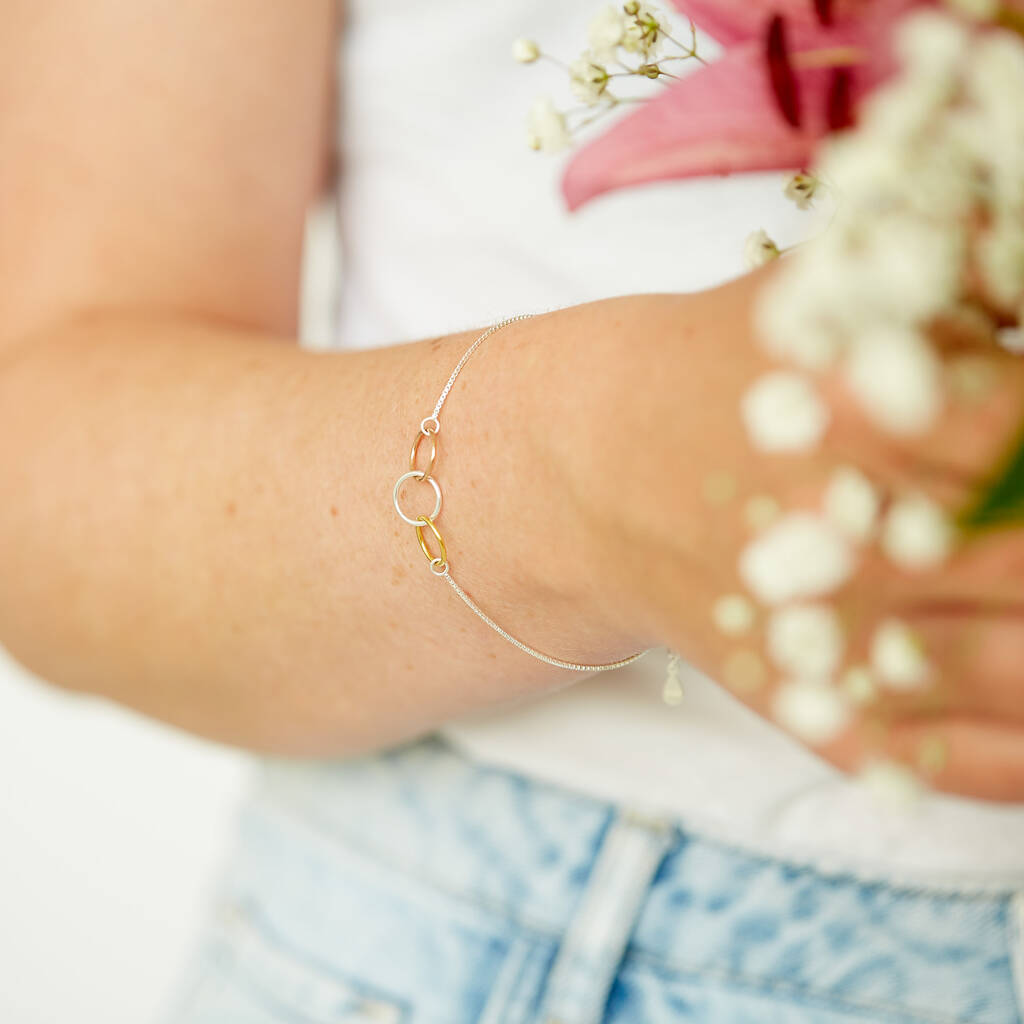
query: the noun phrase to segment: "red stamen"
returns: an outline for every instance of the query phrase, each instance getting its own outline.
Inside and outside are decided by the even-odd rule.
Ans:
[[[826,27],[831,26],[833,22],[833,0],[814,0],[814,9],[820,24]]]
[[[769,25],[766,43],[766,54],[770,83],[781,113],[787,122],[795,128],[799,128],[801,124],[801,111],[798,84],[789,56],[785,32],[785,23],[782,16],[775,15]]]
[[[852,126],[854,122],[854,116],[852,94],[852,74],[850,70],[845,68],[836,68],[831,79],[827,103],[827,118],[829,126],[832,131],[838,131]]]

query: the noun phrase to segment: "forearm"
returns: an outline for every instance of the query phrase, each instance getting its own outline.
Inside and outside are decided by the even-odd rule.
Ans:
[[[375,350],[325,354],[203,323],[103,317],[64,325],[13,349],[0,366],[0,563],[0,640],[31,669],[58,685],[106,696],[196,732],[245,746],[299,753],[346,753],[416,734],[458,714],[573,681],[573,674],[531,659],[484,625],[428,567],[412,530],[395,515],[390,495],[422,418],[476,332]],[[598,661],[626,655],[640,646],[628,613],[602,585],[600,543],[570,500],[552,444],[598,410],[587,410],[588,382],[614,372],[618,303],[648,301],[624,298],[538,317],[499,331],[474,353],[445,404],[436,474],[445,495],[438,526],[447,542],[453,575],[502,626],[534,646],[561,657]],[[412,483],[405,491],[411,509],[430,511],[433,493]],[[584,403],[567,402],[566,386]]]

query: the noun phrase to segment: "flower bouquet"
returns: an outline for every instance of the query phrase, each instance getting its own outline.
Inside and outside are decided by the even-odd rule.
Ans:
[[[562,65],[529,39],[516,42],[513,56],[523,64],[552,59],[566,71],[578,108],[562,112],[549,97],[538,100],[529,113],[529,143],[535,149],[559,152],[587,133],[565,170],[561,189],[571,210],[611,190],[694,176],[774,170],[789,172],[784,191],[802,209],[830,205],[828,224],[813,237],[785,252],[761,229],[746,239],[746,261],[752,268],[783,258],[757,300],[754,334],[778,366],[752,382],[737,410],[753,448],[762,453],[813,453],[829,428],[833,413],[818,383],[825,373],[838,375],[872,429],[897,437],[917,437],[933,427],[951,403],[983,405],[997,383],[998,365],[985,351],[1024,350],[1024,2],[1001,0],[673,0],[674,18],[638,0],[604,8],[589,25],[589,48],[575,61]],[[781,681],[770,706],[779,723],[812,745],[829,742],[884,694],[925,691],[936,676],[920,637],[898,618],[879,623],[862,664],[846,664],[842,621],[829,598],[851,578],[868,550],[910,573],[941,567],[960,547],[997,528],[1024,527],[1024,408],[1020,433],[962,507],[951,512],[923,493],[886,494],[863,466],[845,466],[830,479],[818,509],[789,511],[761,495],[753,535],[740,554],[738,571],[747,593],[724,595],[712,611],[721,632],[739,636],[763,612],[767,657]],[[874,763],[863,770],[889,792],[910,792],[918,777],[904,765]],[[917,774],[939,771],[945,754],[938,736],[917,751]],[[592,138],[588,127],[626,104],[635,109]],[[699,50],[698,28],[721,44],[721,55],[709,62]],[[678,677],[670,673],[665,698],[679,703]]]

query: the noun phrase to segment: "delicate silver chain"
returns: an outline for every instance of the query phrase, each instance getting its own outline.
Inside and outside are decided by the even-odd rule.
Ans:
[[[436,404],[431,418],[436,422],[445,401],[465,363],[482,342],[502,328],[515,322],[531,318],[533,314],[526,313],[509,317],[495,324],[478,337],[461,357],[444,387]]]
[[[597,666],[565,661],[544,654],[524,643],[507,632],[482,611],[451,576],[447,568],[442,575],[448,582],[462,600],[486,623],[507,640],[523,651],[542,661],[555,666],[576,671],[600,671],[618,668],[637,660],[649,651],[645,650],[615,662]]]
[[[451,576],[446,557],[433,557],[427,551],[422,538],[422,525],[429,525],[441,545],[445,556],[446,550],[432,519],[439,514],[441,498],[438,482],[427,472],[415,469],[414,462],[420,437],[418,436],[410,457],[410,472],[404,474],[395,485],[393,499],[396,510],[404,521],[417,525],[417,521],[410,518],[402,512],[398,499],[398,490],[403,480],[412,476],[427,481],[433,486],[437,497],[433,517],[420,517],[422,524],[417,526],[421,546],[430,561],[430,569],[433,574],[444,578],[460,598],[479,618],[516,647],[535,658],[553,666],[580,672],[597,672],[619,668],[634,662],[648,653],[648,649],[611,663],[591,665],[563,660],[544,654],[521,641],[502,628],[482,610]],[[530,318],[533,314],[519,314],[507,318],[493,325],[478,337],[461,357],[444,387],[431,415],[421,422],[420,434],[435,441],[440,430],[439,415],[446,399],[465,363],[480,344],[497,331],[515,322]],[[431,470],[435,458],[431,455]],[[433,429],[427,427],[432,421]]]

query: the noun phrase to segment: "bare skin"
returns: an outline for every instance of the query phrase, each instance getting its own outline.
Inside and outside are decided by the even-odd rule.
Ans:
[[[198,733],[255,749],[341,756],[419,734],[459,714],[567,686],[580,677],[530,659],[486,627],[429,571],[412,531],[396,517],[389,497],[419,423],[475,331],[369,351],[316,355],[294,345],[303,213],[327,176],[334,25],[331,3],[185,2],[145,11],[125,0],[79,4],[0,0],[0,348],[0,639],[29,667],[54,684],[106,696]],[[1022,367],[1000,357],[1001,395],[983,411],[954,411],[933,436],[899,446],[866,429],[837,383],[830,385],[839,421],[814,459],[755,459],[740,431],[736,400],[766,363],[750,334],[750,313],[763,273],[698,296],[621,296],[539,317],[501,331],[473,356],[445,408],[437,474],[445,491],[441,527],[456,578],[513,634],[559,657],[598,662],[668,643],[715,675],[728,651],[707,614],[715,596],[736,588],[735,563],[747,536],[739,504],[710,516],[700,489],[709,472],[734,471],[748,494],[771,492],[789,507],[814,501],[832,466],[855,460],[892,487],[921,487],[953,503],[1007,439],[1024,395]],[[894,610],[913,619],[957,683],[941,710],[892,705],[896,723],[881,741],[908,759],[924,731],[946,736],[952,756],[934,781],[946,789],[1000,799],[1024,799],[1024,757],[1019,676],[1024,630],[1014,585],[1024,564],[1022,539],[1000,536],[965,552],[941,572],[913,578],[873,562],[842,595],[861,647],[873,623]],[[823,754],[847,769],[879,734],[861,726]],[[746,698],[764,711],[768,691]]]

